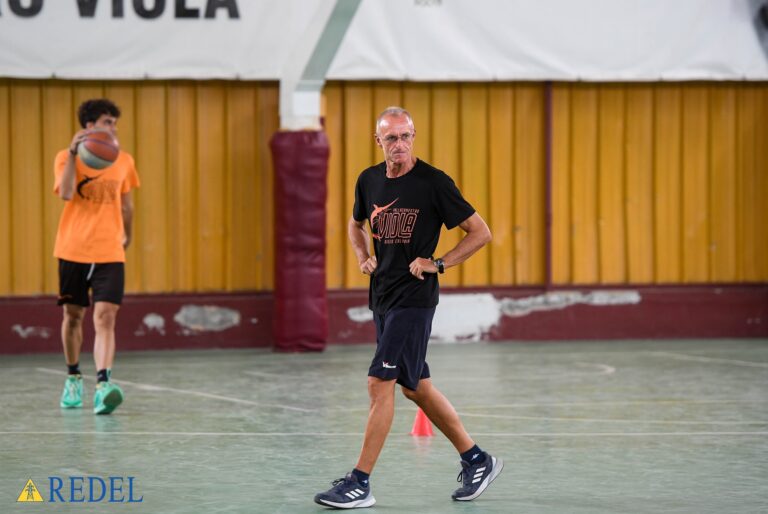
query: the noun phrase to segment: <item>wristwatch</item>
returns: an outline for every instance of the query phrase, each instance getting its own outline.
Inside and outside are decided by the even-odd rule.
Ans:
[[[444,262],[442,258],[437,258],[439,259],[433,259],[433,263],[437,268],[438,269],[438,273],[443,274],[445,271],[445,267]]]

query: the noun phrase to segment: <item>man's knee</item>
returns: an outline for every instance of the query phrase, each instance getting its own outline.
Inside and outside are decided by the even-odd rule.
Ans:
[[[94,310],[94,324],[97,329],[110,329],[114,328],[119,307],[118,305],[112,304],[105,302],[98,302]]]
[[[75,305],[69,304],[65,304],[63,307],[64,320],[70,328],[76,328],[81,326],[84,316],[85,308]]]
[[[404,386],[401,386],[401,390],[404,396],[408,399],[414,402],[418,402],[418,401],[420,397],[418,390],[413,390],[408,388]]]
[[[432,389],[431,379],[421,379],[418,384],[416,390],[410,389],[404,386],[401,386],[402,394],[408,399],[418,404],[424,399],[429,396]]]
[[[395,381],[394,379],[390,380],[386,380],[376,377],[368,376],[368,389],[369,395],[372,401],[384,397],[392,395],[394,391]]]

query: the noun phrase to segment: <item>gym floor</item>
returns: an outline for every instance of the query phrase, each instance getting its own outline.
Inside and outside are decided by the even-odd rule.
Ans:
[[[689,340],[544,343],[432,344],[428,356],[434,382],[454,404],[478,445],[505,460],[504,472],[475,502],[455,503],[450,498],[460,466],[455,451],[438,431],[433,438],[409,436],[416,408],[398,393],[394,426],[370,483],[378,504],[364,512],[417,513],[768,513],[768,340]],[[66,371],[61,354],[0,356],[0,512],[241,513],[315,513],[327,510],[313,503],[313,496],[353,467],[361,444],[367,411],[366,373],[373,351],[373,345],[331,346],[322,354],[278,354],[263,350],[171,352],[128,352],[118,354],[113,379],[123,387],[127,401],[111,416],[95,416],[89,408],[95,383],[91,355],[83,355],[86,409],[64,411],[57,406]],[[29,479],[37,486],[44,503],[16,503]],[[61,499],[85,499],[85,503],[50,504],[50,485],[62,479]],[[96,481],[91,492],[88,478],[115,479],[114,504]],[[105,495],[99,505],[88,504],[89,496]]]

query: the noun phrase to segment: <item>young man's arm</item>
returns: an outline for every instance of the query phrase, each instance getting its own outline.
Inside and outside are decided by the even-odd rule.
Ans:
[[[69,151],[67,155],[63,173],[59,188],[59,197],[64,200],[67,201],[71,200],[74,194],[75,188],[75,162],[76,156]]]
[[[373,273],[377,266],[377,261],[375,255],[371,256],[368,249],[369,238],[368,233],[365,227],[365,221],[358,221],[351,217],[348,223],[348,235],[353,249],[357,258],[361,272],[369,275]]]
[[[132,225],[133,209],[131,193],[128,192],[121,195],[122,213],[124,232],[123,248],[127,249],[131,241],[132,231]]]
[[[75,192],[76,184],[75,185],[76,169],[75,164],[76,160],[77,148],[80,143],[84,138],[87,131],[81,130],[75,134],[70,144],[69,149],[65,163],[64,169],[58,191],[60,198],[66,201],[71,200]]]

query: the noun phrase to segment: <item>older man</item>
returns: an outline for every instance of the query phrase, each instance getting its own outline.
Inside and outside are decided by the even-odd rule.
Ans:
[[[432,383],[425,358],[439,292],[437,275],[463,262],[491,240],[490,230],[483,219],[463,197],[450,176],[412,155],[416,132],[410,113],[399,107],[390,107],[383,111],[376,121],[375,142],[383,149],[384,161],[363,171],[357,181],[353,214],[348,224],[348,234],[362,272],[370,275],[369,306],[373,312],[377,331],[377,348],[368,373],[368,388],[371,401],[362,449],[356,467],[343,478],[334,481],[331,489],[315,496],[316,503],[337,508],[369,507],[375,503],[368,480],[391,428],[394,413],[394,391],[397,382],[406,397],[416,403],[457,449],[461,459],[463,485],[451,495],[454,500],[467,501],[477,498],[503,469],[503,462],[480,449],[466,431],[452,404]],[[449,229],[458,226],[467,234],[456,246],[440,258],[433,258],[443,224]],[[369,240],[373,238],[374,255],[369,254]],[[367,219],[371,232],[370,238],[365,226]]]

